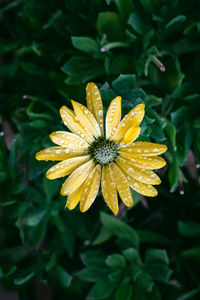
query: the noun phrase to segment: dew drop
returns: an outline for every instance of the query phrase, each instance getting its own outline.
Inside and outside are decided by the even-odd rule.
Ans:
[[[101,116],[103,115],[103,111],[101,110],[98,111],[98,116],[102,117]]]

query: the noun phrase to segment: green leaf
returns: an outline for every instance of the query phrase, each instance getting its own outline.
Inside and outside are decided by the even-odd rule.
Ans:
[[[93,242],[93,245],[98,245],[106,241],[110,238],[111,234],[105,227],[102,227],[100,230],[99,234],[97,236]]]
[[[184,300],[191,299],[191,297],[192,297],[200,292],[200,288],[196,289],[195,289],[183,294],[176,299],[179,300]]]
[[[125,21],[127,20],[130,14],[130,13],[134,11],[134,7],[133,2],[132,0],[115,0],[116,5],[119,13],[122,19]]]
[[[110,41],[115,41],[124,40],[125,35],[124,31],[124,27],[122,22],[118,14],[114,12],[100,12],[97,19],[97,30],[100,36],[106,35],[106,38]]]
[[[130,264],[134,264],[139,263],[140,259],[139,253],[137,249],[131,248],[129,248],[125,250],[124,249],[123,254],[127,260]]]
[[[147,230],[139,230],[137,231],[140,241],[140,243],[150,243],[163,244],[167,244],[165,245],[171,244],[171,240],[165,236],[153,231]]]
[[[162,98],[157,97],[154,95],[147,95],[146,99],[146,103],[148,107],[151,107],[160,105],[162,102]]]
[[[112,82],[112,86],[114,90],[115,90],[117,95],[121,95],[125,100],[123,100],[122,104],[123,110],[126,113],[134,106],[137,104],[142,103],[145,101],[145,97],[146,95],[142,89],[138,88],[136,88],[137,86],[136,76],[132,74],[132,75],[121,74],[117,79]]]
[[[39,211],[30,213],[28,216],[21,218],[18,219],[16,224],[18,227],[21,226],[29,226],[33,227],[38,225],[44,217],[46,213],[46,210],[41,210]]]
[[[157,280],[163,282],[167,282],[169,279],[172,273],[172,270],[171,270],[166,266],[162,264],[158,264],[154,263],[155,264],[149,264],[144,266],[143,269],[144,271],[150,275],[153,279],[153,280]]]
[[[176,151],[177,148],[176,143],[176,128],[172,122],[167,121],[167,124],[165,128],[166,131],[169,139],[172,146],[173,151]]]
[[[97,269],[105,270],[106,268],[105,262],[106,256],[102,251],[98,250],[91,250],[86,252],[82,254],[81,255],[81,259],[84,265],[88,267],[96,270]]]
[[[43,186],[47,200],[48,201],[50,201],[59,191],[60,186],[60,182],[58,181],[54,181],[48,180],[44,175],[43,180]]]
[[[165,264],[169,264],[169,261],[168,256],[166,250],[154,249],[148,249],[145,256],[145,263],[148,264],[160,263]]]
[[[94,78],[103,75],[105,72],[104,67],[101,61],[92,59],[89,57],[78,56],[74,56],[68,60],[61,68],[62,71],[69,76],[65,81],[65,83],[72,85],[76,85],[78,84],[85,83]]]
[[[181,252],[181,255],[185,258],[193,261],[197,263],[200,263],[200,247],[195,247],[197,248],[192,248]]]
[[[111,295],[114,290],[116,286],[116,283],[110,281],[107,276],[98,280],[96,284],[91,288],[87,297],[88,300],[92,300],[105,299]]]
[[[120,74],[118,78],[112,82],[112,85],[114,89],[115,89],[117,93],[119,93],[125,97],[129,91],[130,90],[135,89],[137,86],[137,80],[135,75],[133,74]]]
[[[200,235],[200,224],[198,223],[192,222],[188,222],[178,221],[178,229],[181,235],[188,237],[197,237],[197,239]]]
[[[146,31],[147,30],[145,25],[144,24],[144,23],[137,14],[133,13],[131,13],[129,18],[128,20],[128,24],[140,35],[144,35]]]
[[[0,53],[6,53],[12,51],[17,48],[17,43],[11,41],[5,40],[0,40]]]
[[[123,273],[121,269],[120,268],[116,270],[115,270],[108,275],[108,277],[111,281],[115,282],[120,280],[123,276]]]
[[[22,285],[31,279],[35,274],[35,272],[32,272],[27,275],[23,277],[14,279],[14,284],[17,285]]]
[[[159,7],[160,3],[160,0],[140,0],[141,3],[144,8],[148,13],[152,14],[156,12]]]
[[[53,269],[54,275],[58,281],[63,287],[68,288],[71,284],[72,278],[73,277],[69,275],[61,266],[57,266],[55,269],[54,271]]]
[[[179,87],[180,87],[185,76],[182,72],[180,63],[178,59],[178,57],[175,58],[177,59],[168,58],[165,63],[166,67],[166,69],[162,76],[165,83],[165,87],[167,83],[167,85],[169,90],[173,91]]]
[[[171,20],[166,24],[165,28],[167,29],[172,26],[176,24],[185,22],[187,18],[185,17],[187,16],[181,15],[180,15],[176,17]]]
[[[172,162],[170,166],[169,173],[169,180],[171,188],[170,192],[174,192],[176,189],[178,185],[179,173],[179,165],[177,155],[177,153],[174,153],[173,155]]]
[[[151,292],[153,288],[154,284],[154,283],[150,275],[146,273],[142,272],[137,276],[136,283],[137,285],[141,287],[141,288],[146,290],[147,292]]]
[[[79,50],[89,54],[94,54],[99,52],[100,50],[100,48],[97,42],[93,39],[89,37],[73,37],[72,35],[72,42],[73,46]]]
[[[126,264],[125,260],[123,256],[119,254],[111,254],[113,255],[109,255],[106,259],[105,264],[106,262],[107,266],[114,268],[123,268],[127,265]]]
[[[122,283],[117,290],[116,294],[115,295],[115,300],[123,300],[121,299],[131,300],[132,298],[133,291],[132,286],[130,283]]]
[[[108,215],[102,212],[101,215],[101,221],[105,228],[113,234],[118,236],[119,237],[127,238],[132,244],[133,246],[137,248],[139,244],[139,239],[137,233],[129,226],[120,220],[115,217],[111,216]]]
[[[88,268],[85,268],[75,273],[76,276],[83,281],[90,282],[96,282],[102,275],[102,273],[98,271],[93,270]]]

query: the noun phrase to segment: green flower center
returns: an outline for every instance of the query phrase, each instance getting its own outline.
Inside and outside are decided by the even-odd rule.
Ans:
[[[95,163],[103,165],[106,165],[112,162],[116,161],[117,156],[119,155],[118,151],[119,147],[119,145],[103,137],[99,137],[91,144],[88,150],[89,153],[91,157],[94,161]]]

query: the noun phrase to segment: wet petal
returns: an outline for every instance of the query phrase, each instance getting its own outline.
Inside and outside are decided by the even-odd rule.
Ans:
[[[51,139],[54,143],[64,147],[66,147],[70,150],[76,150],[76,152],[80,151],[82,152],[87,149],[89,145],[86,141],[75,134],[69,132],[61,131],[58,131],[51,133],[50,136]]]
[[[144,111],[145,105],[143,104],[138,104],[124,117],[117,128],[115,133],[112,138],[112,140],[116,142],[120,142],[123,138],[130,127],[138,127],[141,122],[142,122],[144,115]]]
[[[89,155],[85,156],[82,156],[70,158],[63,161],[57,164],[51,168],[47,171],[46,176],[49,179],[55,179],[57,178],[66,176],[72,173],[75,169],[79,167],[84,163],[88,161],[89,161],[90,157]]]
[[[63,121],[66,126],[74,133],[84,139],[88,142],[92,142],[93,141],[93,137],[86,131],[85,131],[83,127],[80,123],[74,112],[65,106],[62,106],[60,109],[60,114]]]
[[[36,153],[36,159],[39,160],[43,160],[60,161],[65,160],[72,157],[77,156],[81,154],[84,154],[84,150],[74,151],[68,149],[64,147],[51,147],[44,149]]]
[[[91,160],[89,161],[78,168],[71,174],[63,184],[61,190],[61,195],[67,195],[72,194],[75,190],[79,188],[79,187],[86,179],[90,173],[94,166],[94,162]]]
[[[156,185],[161,183],[161,181],[160,179],[153,171],[145,169],[141,169],[137,167],[134,166],[131,162],[131,161],[118,157],[117,162],[117,163],[121,168],[127,172],[129,176],[143,183],[150,184],[154,184]]]
[[[86,180],[84,184],[84,188],[81,196],[80,203],[80,211],[82,212],[86,212],[90,207],[94,201],[96,197],[99,190],[100,183],[101,169],[100,165],[96,165],[96,166],[92,171]]]
[[[84,184],[83,183],[80,187],[67,197],[67,201],[65,207],[66,207],[70,210],[74,209],[77,205],[79,202],[84,188]]]
[[[167,146],[165,145],[153,143],[147,142],[134,142],[134,143],[130,145],[126,145],[122,146],[121,150],[134,154],[136,156],[152,156],[159,155],[163,153],[167,150]]]
[[[112,100],[112,101],[109,106],[106,116],[106,138],[109,139],[115,132],[117,127],[118,127],[121,117],[121,97],[119,96]]]
[[[121,157],[126,159],[130,160],[133,165],[140,168],[147,169],[158,169],[163,167],[166,165],[166,161],[162,158],[157,156],[134,156],[134,154],[124,151],[119,151]]]
[[[82,125],[87,132],[92,136],[98,137],[102,135],[101,134],[100,128],[95,118],[88,108],[79,103],[72,100],[72,104],[76,115]]]
[[[102,175],[101,187],[103,196],[105,201],[110,209],[113,213],[115,215],[117,214],[119,210],[118,201],[117,191],[114,183],[110,175],[109,171],[108,166],[103,166]]]
[[[121,143],[123,143],[127,144],[132,142],[136,140],[139,136],[141,129],[142,128],[138,127],[133,126],[129,128],[125,134],[124,138],[122,138]]]
[[[109,166],[109,171],[113,182],[115,183],[116,187],[121,199],[126,206],[131,206],[133,205],[133,201],[130,190],[128,182],[125,175],[124,174],[121,170],[115,163],[111,163]]]
[[[151,185],[145,184],[138,181],[128,176],[127,177],[128,183],[131,187],[133,189],[140,194],[145,195],[143,196],[154,197],[158,195],[158,194],[157,190]]]
[[[98,87],[92,82],[91,82],[87,84],[86,89],[87,106],[96,119],[99,125],[101,132],[102,136],[103,134],[103,106],[101,96]]]

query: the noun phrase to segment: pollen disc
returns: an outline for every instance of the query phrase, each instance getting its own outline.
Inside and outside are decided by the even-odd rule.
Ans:
[[[97,164],[106,165],[112,162],[114,162],[119,154],[118,153],[118,148],[119,148],[118,144],[104,138],[104,137],[100,137],[94,141],[89,148],[88,151],[91,157]]]

